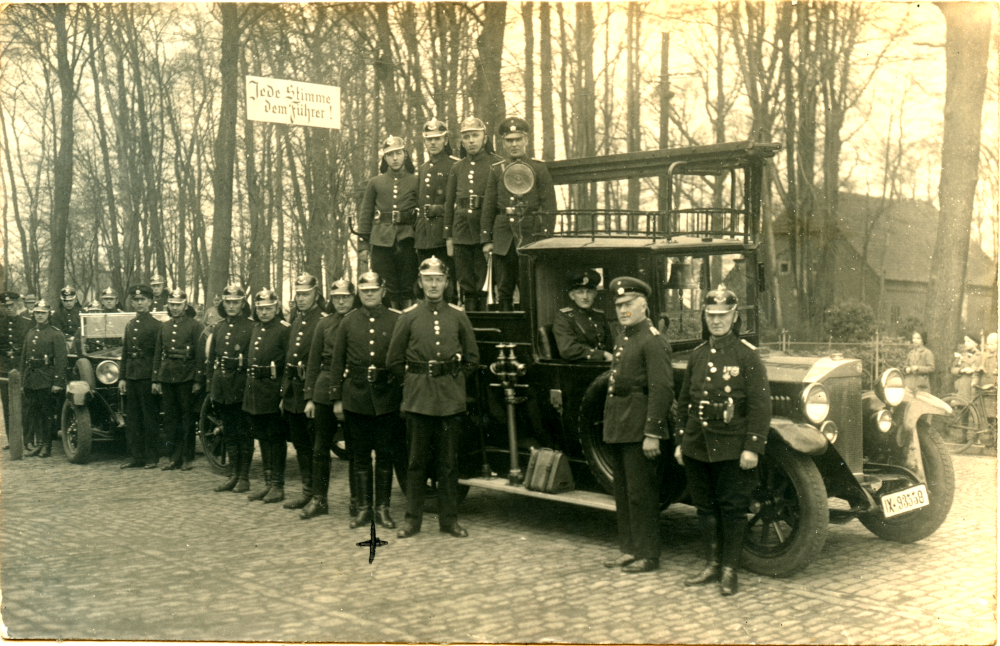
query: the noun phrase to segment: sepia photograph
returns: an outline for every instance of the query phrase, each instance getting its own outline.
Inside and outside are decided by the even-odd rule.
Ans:
[[[0,442],[0,640],[44,642],[743,644],[996,644],[997,640],[998,257],[1000,253],[1000,4],[979,1],[707,0],[404,2],[0,3]]]

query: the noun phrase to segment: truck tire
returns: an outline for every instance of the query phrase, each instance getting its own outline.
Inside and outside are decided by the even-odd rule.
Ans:
[[[231,470],[230,462],[228,454],[222,425],[218,417],[214,412],[211,398],[206,396],[202,403],[198,423],[198,436],[201,448],[213,472],[218,475],[228,475]]]
[[[62,441],[65,454],[69,462],[75,464],[84,464],[90,456],[93,435],[90,412],[87,406],[77,406],[67,400],[63,406],[61,417]]]
[[[759,483],[752,496],[750,519],[743,552],[743,564],[747,569],[760,574],[779,577],[790,575],[808,566],[821,552],[827,535],[829,517],[827,492],[818,468],[810,458],[795,451],[782,442],[769,442],[766,454],[761,457],[759,467]]]
[[[599,376],[588,386],[581,403],[579,418],[579,438],[584,456],[592,474],[600,486],[609,494],[614,494],[613,475],[609,446],[603,441],[603,431],[604,411],[610,375],[610,371]]]
[[[929,502],[928,506],[897,516],[886,518],[880,507],[869,513],[859,515],[859,519],[865,527],[881,539],[904,543],[916,542],[934,533],[945,520],[953,503],[955,483],[954,471],[950,456],[944,448],[941,438],[927,426],[918,423],[917,433],[924,465]],[[895,484],[898,489],[906,488],[911,485]]]
[[[96,392],[96,388],[97,384],[93,366],[89,360],[85,358],[81,358],[76,361],[75,366],[76,373],[79,375],[79,379],[87,383],[92,393]]]

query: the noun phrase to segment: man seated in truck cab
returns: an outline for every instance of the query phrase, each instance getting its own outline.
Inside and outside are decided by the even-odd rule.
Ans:
[[[590,268],[572,273],[568,281],[569,297],[574,305],[558,310],[552,325],[552,330],[561,358],[570,361],[612,361],[613,340],[609,326],[604,314],[593,307],[601,277],[599,273]]]

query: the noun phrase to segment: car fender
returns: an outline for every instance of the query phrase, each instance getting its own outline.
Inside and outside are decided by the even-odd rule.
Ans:
[[[828,441],[817,428],[809,424],[796,423],[784,418],[776,417],[771,419],[771,430],[776,433],[793,449],[801,453],[812,456],[818,456],[825,453],[829,445]]]
[[[83,406],[87,404],[92,394],[91,388],[86,381],[78,380],[70,381],[66,388],[66,398],[75,406]]]
[[[903,466],[914,472],[920,482],[926,482],[922,456],[917,431],[919,420],[926,415],[949,415],[953,411],[949,405],[933,395],[923,392],[917,392],[912,394],[908,391],[893,417],[898,426],[896,433],[896,443],[903,451]]]

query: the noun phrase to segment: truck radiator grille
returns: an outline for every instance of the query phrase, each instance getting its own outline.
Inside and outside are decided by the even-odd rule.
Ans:
[[[838,425],[838,437],[834,445],[847,466],[856,474],[863,472],[863,441],[861,395],[861,376],[856,377],[841,377],[833,378],[822,382],[830,397],[830,419]]]

